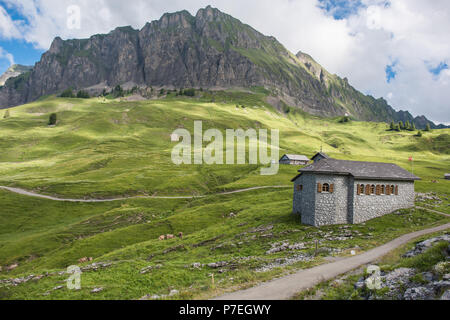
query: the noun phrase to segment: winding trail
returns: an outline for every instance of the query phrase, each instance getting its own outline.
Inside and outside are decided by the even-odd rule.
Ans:
[[[266,189],[272,189],[291,188],[291,186],[269,186],[255,187],[213,194],[196,196],[139,196],[121,197],[106,199],[79,199],[61,198],[53,196],[44,195],[29,191],[19,188],[0,186],[0,189],[6,190],[18,194],[33,197],[45,199],[54,201],[73,202],[87,203],[106,202],[120,201],[124,200],[133,199],[190,199],[205,198],[210,196],[221,195],[227,195],[246,192],[257,190]]]
[[[312,287],[321,282],[333,279],[342,274],[346,273],[359,267],[373,262],[382,257],[391,251],[421,236],[450,229],[450,222],[440,226],[407,234],[395,239],[384,245],[375,248],[359,255],[341,259],[334,262],[299,271],[293,274],[266,282],[251,288],[230,293],[217,297],[213,300],[286,300],[292,298],[295,294]],[[448,215],[440,212],[440,214]]]

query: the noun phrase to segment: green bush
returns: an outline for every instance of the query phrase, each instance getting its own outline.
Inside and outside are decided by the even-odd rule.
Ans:
[[[339,120],[339,123],[347,123],[351,121],[350,118],[351,117],[345,116],[343,117]]]
[[[56,125],[57,121],[57,117],[56,113],[52,113],[49,118],[48,126],[49,125]]]
[[[81,90],[79,92],[78,90],[77,97],[78,98],[86,99],[90,98],[89,93],[85,91]]]
[[[192,89],[188,89],[184,90],[184,95],[187,96],[194,97],[195,95],[195,89],[191,88]]]
[[[422,135],[422,131],[417,131],[419,132],[415,135],[418,137],[422,137],[423,133]]]
[[[6,110],[3,117],[5,119],[10,117],[10,114],[9,110]]]
[[[120,85],[117,85],[113,90],[113,92],[112,93],[115,98],[122,97],[124,97],[124,91]]]
[[[67,89],[65,90],[61,93],[60,97],[67,98],[74,98],[75,96],[72,90],[73,89]]]

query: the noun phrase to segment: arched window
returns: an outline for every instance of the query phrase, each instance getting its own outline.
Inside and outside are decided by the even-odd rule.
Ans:
[[[364,194],[365,190],[365,185],[360,185],[360,194]]]
[[[323,183],[322,192],[330,192],[330,185],[326,183],[324,185]]]
[[[375,194],[376,190],[376,186],[375,185],[371,185],[370,190],[370,194]]]
[[[382,185],[381,188],[381,193],[382,195],[386,194],[386,192],[385,185]]]

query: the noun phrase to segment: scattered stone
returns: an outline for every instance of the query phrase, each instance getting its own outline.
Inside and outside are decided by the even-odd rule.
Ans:
[[[19,266],[16,262],[15,264],[13,264],[7,267],[7,271],[11,271],[15,269]]]
[[[64,286],[56,286],[58,287],[54,287],[52,290],[54,291],[62,289]]]
[[[144,274],[148,273],[153,270],[155,269],[159,269],[162,268],[162,265],[160,264],[153,266],[148,266],[140,270],[140,274]]]
[[[179,291],[174,289],[175,290],[171,290],[169,294],[169,296],[173,296],[179,294]]]
[[[268,255],[283,251],[290,250],[302,250],[307,248],[305,244],[306,243],[297,243],[290,245],[288,241],[285,241],[281,242],[273,243],[271,249],[270,249],[265,253]]]
[[[414,288],[408,288],[405,292],[403,298],[406,300],[427,300],[432,299],[434,295],[433,291],[425,287],[418,287]]]
[[[278,267],[283,267],[291,265],[302,261],[304,262],[309,261],[313,259],[313,256],[304,253],[300,253],[291,257],[283,259],[277,259],[272,263],[267,264],[255,270],[257,272],[266,272]]]
[[[441,296],[440,300],[450,300],[450,290],[446,290],[442,296]]]
[[[249,233],[263,233],[273,230],[274,226],[273,225],[269,225],[267,226],[260,226],[256,228],[254,228],[250,230],[249,229]]]
[[[212,263],[208,264],[208,268],[209,267],[214,269],[223,267],[228,265],[228,262],[223,261],[221,262]]]
[[[408,258],[416,256],[423,253],[424,252],[428,249],[432,247],[436,242],[442,241],[446,241],[450,242],[450,235],[446,234],[445,235],[436,237],[429,239],[423,241],[416,244],[414,248],[410,251],[403,255],[403,257]]]

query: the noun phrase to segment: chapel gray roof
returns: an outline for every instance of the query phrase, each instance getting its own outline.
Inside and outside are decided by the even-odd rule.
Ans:
[[[299,170],[300,173],[304,173],[308,172],[313,173],[323,173],[343,175],[350,175],[356,178],[364,179],[385,180],[408,180],[406,181],[420,180],[420,178],[395,164],[389,163],[366,162],[342,160],[333,159],[329,158],[330,159],[325,159],[305,167]]]
[[[326,154],[322,152],[318,152],[317,154],[312,157],[312,161],[313,160],[318,156],[321,156],[326,159],[327,159],[331,158]]]
[[[309,161],[310,159],[304,155],[299,155],[288,154],[284,155],[287,156],[290,160],[305,161]]]

